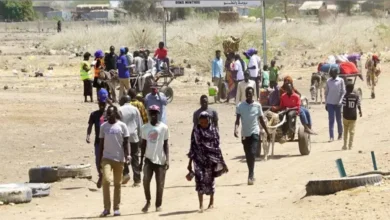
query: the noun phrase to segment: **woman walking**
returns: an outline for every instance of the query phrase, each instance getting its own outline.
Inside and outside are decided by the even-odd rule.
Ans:
[[[93,87],[97,88],[96,89],[97,94],[101,88],[104,88],[103,83],[99,79],[100,71],[105,69],[104,60],[104,54],[102,50],[99,50],[95,52],[94,57],[95,57],[94,64],[94,76]]]
[[[199,115],[199,125],[194,126],[191,137],[191,144],[190,151],[188,155],[190,159],[188,167],[189,172],[195,176],[196,190],[198,192],[199,204],[199,211],[203,213],[203,194],[210,195],[210,200],[208,209],[212,209],[214,205],[215,182],[215,178],[220,176],[224,173],[228,173],[228,169],[223,158],[221,150],[219,146],[220,142],[217,128],[210,122],[211,118],[208,112],[204,111]],[[195,166],[193,171],[192,163]]]
[[[234,53],[228,53],[230,54],[225,54],[227,59],[226,60],[225,65],[226,77],[226,81],[228,85],[228,90],[227,101],[226,101],[228,104],[231,98],[235,98],[237,90],[235,80],[236,80],[236,76],[237,74],[233,71],[234,67]]]

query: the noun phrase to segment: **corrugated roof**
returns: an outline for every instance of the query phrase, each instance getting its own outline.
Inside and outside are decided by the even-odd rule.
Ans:
[[[304,10],[302,11],[309,10],[316,10],[320,9],[323,5],[324,2],[322,1],[307,1],[302,4],[302,6],[298,9],[300,10]]]
[[[77,5],[76,8],[110,8],[110,4],[80,4],[82,5]]]

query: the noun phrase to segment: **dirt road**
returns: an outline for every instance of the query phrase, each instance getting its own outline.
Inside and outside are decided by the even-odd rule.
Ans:
[[[168,107],[168,123],[171,135],[170,141],[172,162],[167,174],[162,213],[141,214],[141,209],[145,202],[142,188],[124,187],[122,191],[121,219],[153,219],[160,217],[170,219],[302,219],[390,219],[388,204],[390,187],[386,182],[380,186],[364,187],[327,196],[302,198],[305,194],[305,185],[310,179],[339,177],[334,161],[339,158],[343,159],[347,174],[356,174],[372,170],[370,151],[375,150],[379,168],[384,171],[389,171],[389,128],[390,116],[387,112],[390,106],[386,95],[386,91],[390,77],[386,74],[390,69],[390,65],[384,65],[375,101],[369,98],[369,90],[362,82],[357,83],[363,88],[363,118],[359,118],[356,132],[354,149],[350,151],[341,151],[342,141],[327,143],[328,135],[327,114],[323,105],[312,105],[310,109],[314,123],[314,130],[320,134],[312,137],[312,153],[308,156],[300,156],[297,143],[276,144],[275,156],[268,161],[257,161],[255,174],[258,180],[254,186],[247,186],[247,168],[241,143],[233,135],[233,127],[235,118],[234,105],[220,104],[210,105],[220,114],[220,126],[221,146],[230,172],[217,180],[215,209],[201,214],[197,214],[198,204],[194,183],[185,180],[190,135],[192,123],[192,112],[197,109],[200,95],[207,92],[206,78],[202,79],[199,85],[195,84],[192,79],[185,83],[186,79],[179,79],[172,84],[175,92],[175,99]],[[83,103],[82,84],[78,78],[77,61],[75,67],[55,66],[55,74],[50,78],[17,77],[12,75],[10,70],[0,72],[0,86],[8,85],[10,89],[0,91],[0,131],[1,149],[0,160],[3,164],[0,174],[0,183],[28,182],[28,169],[40,165],[52,165],[89,163],[94,164],[93,146],[85,142],[88,114],[97,108],[97,104]],[[102,191],[96,189],[94,181],[72,179],[52,184],[51,194],[48,198],[35,199],[29,204],[10,206],[0,206],[1,219],[7,220],[20,219],[93,219],[99,215],[103,208]],[[304,94],[309,95],[309,79],[311,70],[290,71],[294,78],[300,76],[304,79],[295,81],[297,88]],[[52,62],[54,57],[45,57],[45,62]],[[152,182],[153,194],[156,186]],[[96,170],[93,175],[96,182]]]

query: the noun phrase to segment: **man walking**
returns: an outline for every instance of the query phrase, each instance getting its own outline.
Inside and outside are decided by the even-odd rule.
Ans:
[[[215,58],[212,62],[212,81],[215,87],[216,86],[218,88],[218,92],[216,96],[214,96],[215,102],[220,102],[223,80],[225,76],[223,69],[223,61],[221,57],[221,51],[219,50],[218,49],[215,53]]]
[[[247,87],[252,87],[254,90],[256,86],[255,83],[255,81],[251,80],[250,81],[250,76],[249,71],[245,71],[244,76],[244,81],[239,82],[237,88],[236,100],[236,104],[238,104],[246,100],[246,92],[245,92]]]
[[[331,78],[328,79],[325,90],[325,95],[326,105],[325,107],[328,112],[329,128],[329,132],[330,138],[329,142],[332,142],[334,139],[334,126],[335,116],[337,121],[338,131],[338,140],[342,140],[343,127],[341,119],[341,111],[342,101],[345,94],[346,93],[344,80],[338,76],[338,69],[334,68],[331,68],[330,73]]]
[[[130,73],[129,68],[130,70],[130,64],[128,63],[128,59],[126,56],[126,49],[124,48],[120,48],[120,56],[118,57],[116,65],[117,65],[118,71],[119,82],[120,86],[119,95],[119,101],[123,95],[125,95],[130,88]]]
[[[130,104],[130,96],[126,95],[121,98],[120,103],[121,107],[119,109],[122,115],[121,121],[126,124],[129,131],[130,155],[132,159],[131,164],[133,172],[134,187],[139,187],[141,180],[140,171],[141,173],[139,158],[139,139],[142,125],[143,125],[139,110],[135,107]],[[129,168],[127,164],[125,164],[124,167],[122,184],[126,184],[130,179],[130,174]]]
[[[358,108],[360,117],[362,117],[362,113],[360,101],[360,97],[352,91],[355,89],[353,84],[350,83],[346,85],[346,94],[343,99],[342,106],[343,104],[343,114],[344,136],[344,144],[342,148],[342,150],[347,150],[348,136],[348,132],[349,134],[349,143],[348,147],[350,151],[353,147],[353,142],[357,117],[357,113],[356,109]]]
[[[158,88],[156,84],[155,84],[151,86],[151,93],[147,94],[145,98],[145,106],[148,110],[151,106],[156,105],[159,107],[159,112],[158,117],[159,115],[159,121],[164,122],[162,123],[167,124],[166,113],[167,98],[166,97],[164,93],[158,91]]]
[[[101,125],[99,137],[100,141],[99,145],[100,149],[100,158],[99,163],[101,164],[103,175],[103,189],[104,211],[99,216],[104,217],[110,214],[111,205],[110,192],[111,172],[113,173],[114,191],[114,204],[113,208],[115,217],[120,215],[119,207],[121,200],[121,182],[124,163],[130,161],[130,152],[128,139],[129,137],[129,132],[126,125],[117,119],[121,117],[116,106],[109,106],[107,110],[107,115],[108,121]]]
[[[143,181],[144,191],[146,199],[146,203],[142,210],[145,214],[149,209],[151,204],[151,200],[150,183],[154,173],[155,174],[157,191],[156,196],[156,202],[155,204],[157,212],[161,211],[163,192],[164,188],[166,171],[169,169],[169,148],[168,141],[169,135],[168,126],[162,122],[159,121],[160,108],[156,104],[149,107],[150,122],[142,127],[142,136],[141,159],[141,168],[143,164],[143,159],[145,156],[145,166],[143,167],[144,175]]]
[[[144,125],[148,123],[148,117],[144,104],[137,99],[137,95],[135,89],[131,88],[130,90],[129,88],[128,95],[129,95],[131,99],[130,104],[137,108],[139,111]]]
[[[263,113],[261,104],[253,100],[254,93],[254,89],[251,87],[247,87],[245,91],[246,97],[246,101],[242,102],[236,106],[236,119],[234,132],[234,136],[238,139],[238,130],[240,123],[240,119],[242,124],[241,133],[242,143],[244,147],[245,154],[247,165],[249,170],[248,181],[248,185],[253,185],[255,181],[254,175],[254,171],[256,152],[258,147],[260,143],[260,131],[259,122],[266,132],[268,141],[270,137],[268,130],[263,118]]]
[[[259,87],[260,81],[259,70],[258,61],[255,55],[254,56],[255,50],[255,49],[251,48],[253,49],[248,50],[247,53],[250,57],[248,68],[250,75],[250,79],[254,81],[255,82],[256,96],[258,100],[259,98]]]
[[[201,107],[193,113],[193,125],[195,126],[199,124],[199,118],[201,113],[205,111],[207,112],[212,120],[213,125],[217,128],[218,128],[218,116],[217,112],[213,109],[208,107],[208,99],[207,95],[202,95],[200,98],[200,103]]]

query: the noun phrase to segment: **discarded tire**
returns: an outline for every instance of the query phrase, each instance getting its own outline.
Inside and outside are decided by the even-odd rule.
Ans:
[[[31,201],[32,199],[32,191],[29,187],[25,186],[5,187],[1,187],[0,185],[0,201],[6,204],[11,203],[17,204],[22,203],[27,203]]]
[[[58,167],[58,177],[59,179],[68,178],[92,178],[91,169],[91,165],[89,164],[82,164],[78,165],[67,165]]]
[[[59,180],[58,175],[58,167],[42,166],[41,167],[33,168],[32,167],[29,171],[29,177],[30,183],[50,183],[55,182]]]
[[[0,184],[0,188],[11,188],[26,187],[30,188],[32,191],[32,197],[42,197],[49,196],[50,192],[50,184],[38,183],[14,183],[12,184]]]
[[[373,175],[350,177],[340,178],[336,179],[322,180],[309,181],[307,185],[306,186],[306,192],[307,192],[306,196],[317,195],[326,195],[333,194],[339,191],[345,190],[361,186],[370,185],[381,182],[382,180],[382,175],[375,174]]]

